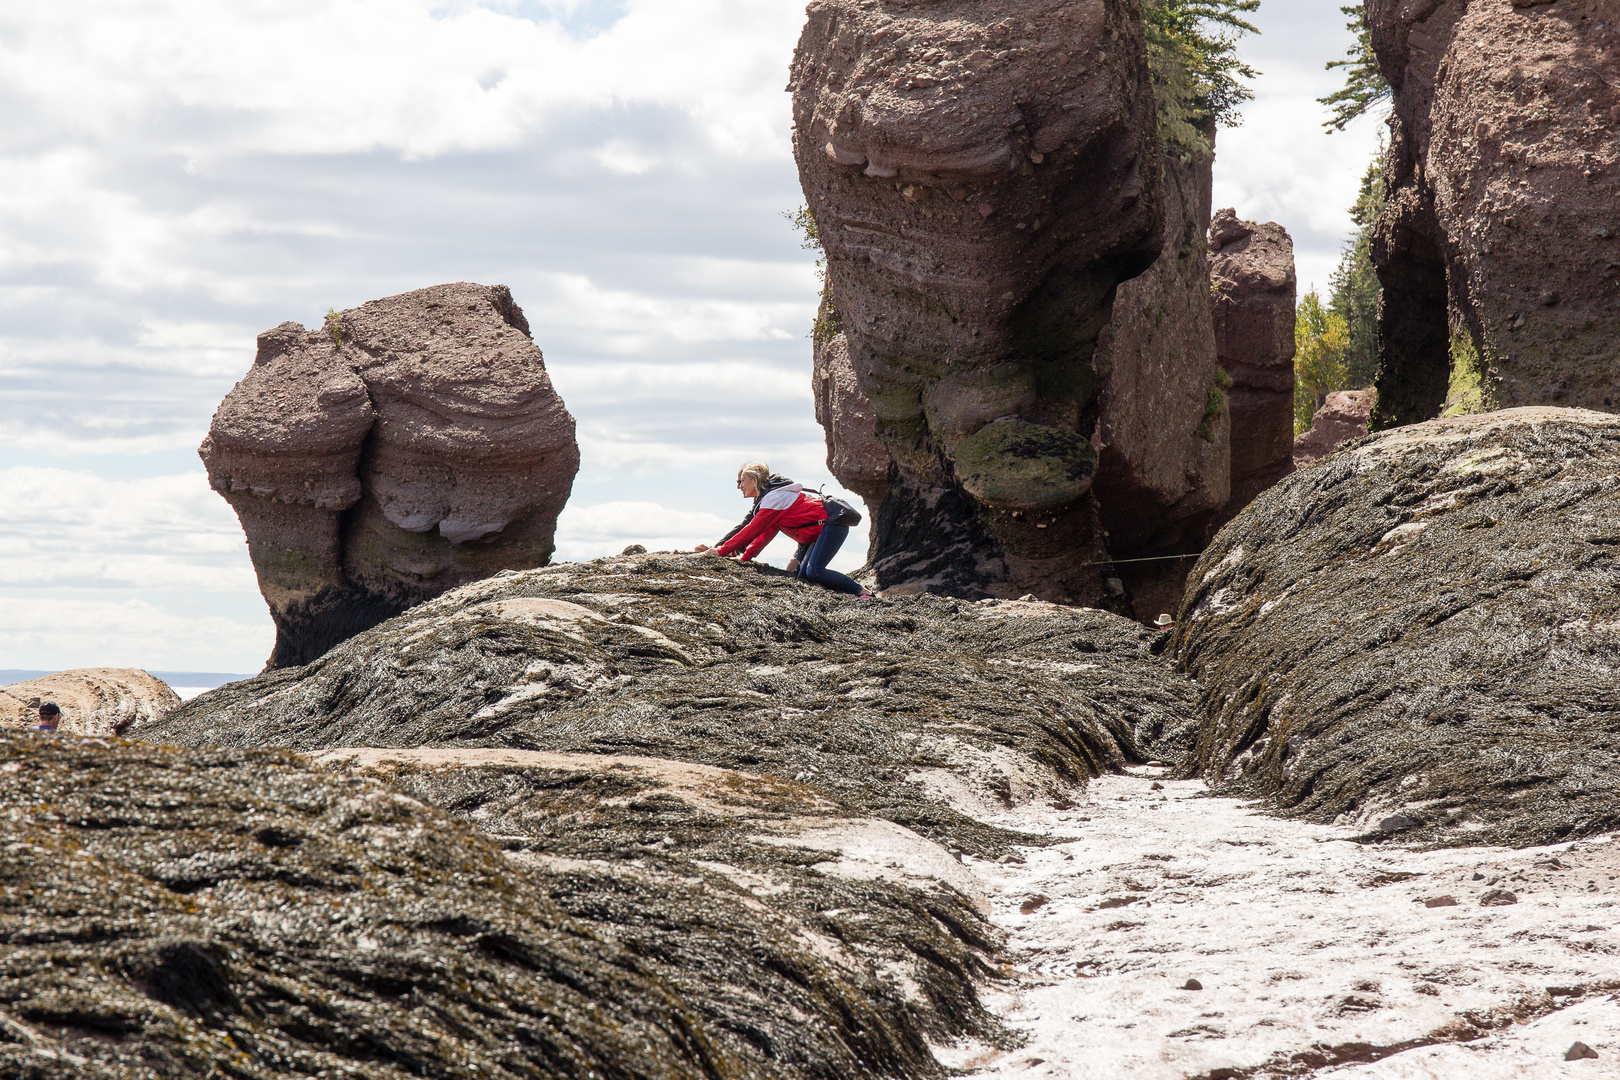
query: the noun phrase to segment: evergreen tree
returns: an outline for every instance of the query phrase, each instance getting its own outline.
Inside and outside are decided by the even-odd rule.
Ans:
[[[1372,384],[1378,364],[1377,313],[1380,285],[1369,253],[1373,225],[1384,204],[1384,187],[1381,162],[1376,158],[1364,174],[1359,195],[1350,212],[1357,229],[1345,249],[1338,267],[1330,277],[1329,309],[1344,321],[1349,336],[1344,361],[1346,385],[1335,389],[1361,388]]]
[[[1236,126],[1242,122],[1238,107],[1253,94],[1238,78],[1254,78],[1258,73],[1236,56],[1236,39],[1243,33],[1260,32],[1240,15],[1258,9],[1260,0],[1144,0],[1143,15],[1149,63],[1154,88],[1161,139],[1185,155],[1211,153],[1208,134],[1216,126]]]
[[[1327,62],[1326,69],[1346,68],[1346,86],[1317,101],[1331,109],[1330,118],[1323,125],[1330,130],[1343,130],[1351,121],[1368,112],[1378,103],[1391,97],[1391,89],[1383,76],[1370,43],[1370,36],[1360,4],[1340,7],[1341,12],[1350,17],[1346,25],[1356,36],[1356,43],[1347,51],[1346,59]]]

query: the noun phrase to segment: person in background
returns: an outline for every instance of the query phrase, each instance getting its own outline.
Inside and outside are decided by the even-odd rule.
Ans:
[[[38,714],[39,722],[35,730],[43,732],[55,732],[60,722],[61,714],[60,708],[55,702],[45,701],[38,706]]]
[[[798,541],[800,546],[789,567],[798,578],[863,599],[873,598],[857,581],[827,567],[847,537],[848,526],[826,525],[827,512],[821,498],[788,478],[772,473],[766,464],[757,462],[745,465],[738,473],[737,486],[742,497],[753,500],[753,506],[743,520],[715,545],[698,544],[694,550],[721,556],[737,555],[742,562],[752,561],[779,531]]]

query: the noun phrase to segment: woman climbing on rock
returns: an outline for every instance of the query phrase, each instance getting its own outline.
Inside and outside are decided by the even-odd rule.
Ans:
[[[740,552],[740,561],[751,561],[780,531],[799,542],[799,549],[787,568],[796,572],[797,578],[864,599],[873,598],[856,580],[827,567],[848,536],[848,524],[828,523],[828,502],[787,478],[770,472],[764,462],[744,465],[736,480],[741,495],[754,501],[747,516],[716,545],[699,544],[694,550],[726,557]]]

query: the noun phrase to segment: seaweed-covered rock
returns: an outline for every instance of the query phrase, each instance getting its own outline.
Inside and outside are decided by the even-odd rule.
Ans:
[[[877,603],[859,602],[765,569],[698,555],[642,555],[503,574],[444,595],[350,640],[305,668],[269,673],[204,694],[137,732],[164,742],[326,750],[343,747],[483,747],[655,757],[791,779],[820,788],[850,813],[887,819],[960,851],[1000,852],[1001,836],[957,809],[955,792],[981,806],[1061,797],[1071,786],[1144,755],[1146,744],[1172,738],[1191,721],[1192,685],[1165,670],[1151,651],[1154,633],[1107,612],[1020,601],[967,602],[924,595]]]
[[[579,460],[572,419],[553,388],[523,314],[505,288],[457,282],[385,298],[329,316],[325,326],[312,331],[288,322],[260,335],[254,365],[219,405],[200,451],[214,489],[229,501],[243,525],[258,581],[278,631],[268,668],[302,665],[337,643],[428,597],[507,567],[543,566],[551,557],[556,519],[568,497]]]
[[[65,733],[100,736],[121,733],[137,723],[153,720],[180,703],[180,698],[165,682],[140,669],[88,668],[60,672],[0,688],[0,725],[28,728],[38,725],[38,706],[44,701],[54,701],[62,711],[58,729]]]
[[[17,810],[0,818],[0,1074],[30,1078],[282,1077],[515,1078],[545,1075],[651,1078],[923,1076],[938,1072],[909,1014],[872,982],[759,919],[740,891],[604,881],[608,874],[509,857],[478,832],[372,779],[323,775],[283,751],[181,750],[124,742],[0,733],[0,800]],[[737,954],[692,952],[715,966],[696,1002],[653,970],[680,968],[683,959],[651,956],[628,913],[639,900],[671,928],[723,926]]]
[[[1089,439],[1095,424],[1100,381],[1090,362],[1119,283],[1144,271],[1160,254],[1163,232],[1156,115],[1139,10],[1121,0],[1076,5],[1055,0],[920,5],[902,0],[821,0],[811,6],[793,61],[794,147],[802,185],[827,258],[829,296],[861,391],[876,415],[876,431],[896,465],[887,497],[873,524],[873,569],[880,585],[913,584],[965,597],[1037,595],[1046,599],[1096,603],[1104,589],[1106,555],[1090,492],[1075,490],[1068,504],[1035,512],[984,505],[958,481],[958,449],[984,427],[1004,417]]]
[[[1344,819],[1376,832],[1448,843],[1539,844],[1620,826],[1620,599],[1620,417],[1578,410],[1526,408],[1430,422],[1356,440],[1264,493],[1220,533],[1193,571],[1173,642],[1179,664],[1203,685],[1203,712],[1194,752],[1181,768],[1227,790],[1268,797],[1282,810],[1316,820]]]

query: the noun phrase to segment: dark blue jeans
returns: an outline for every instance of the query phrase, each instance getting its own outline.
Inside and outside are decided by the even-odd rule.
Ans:
[[[864,589],[857,581],[843,574],[827,568],[827,564],[837,554],[848,535],[848,526],[824,526],[798,567],[797,577],[802,580],[813,582],[837,591],[853,595],[859,595]]]

